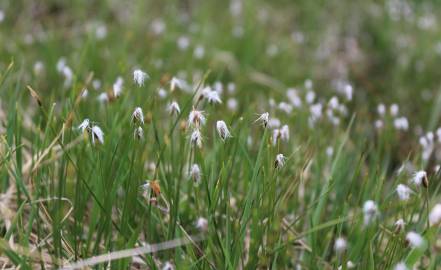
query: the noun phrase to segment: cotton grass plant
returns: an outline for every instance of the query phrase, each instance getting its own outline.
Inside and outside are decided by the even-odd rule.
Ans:
[[[441,97],[439,91],[439,64],[441,49],[438,39],[441,6],[433,1],[302,1],[294,3],[283,1],[182,1],[78,1],[67,3],[57,1],[0,3],[0,68],[0,269],[370,269],[438,269],[441,264],[440,250],[441,198],[440,193]]]

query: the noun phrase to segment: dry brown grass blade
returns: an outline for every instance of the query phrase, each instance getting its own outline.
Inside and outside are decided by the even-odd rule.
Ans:
[[[149,245],[151,244],[146,244],[145,246],[129,249],[112,252],[96,256],[86,259],[75,262],[64,267],[59,269],[65,270],[70,269],[81,269],[87,267],[120,259],[132,257],[139,255],[152,253],[160,251],[174,248],[192,243],[200,242],[205,239],[203,235],[197,235],[184,238],[180,238],[160,243]]]
[[[27,85],[27,89],[28,89],[31,95],[37,102],[40,107],[42,106],[42,101],[39,95],[38,94],[31,86]]]

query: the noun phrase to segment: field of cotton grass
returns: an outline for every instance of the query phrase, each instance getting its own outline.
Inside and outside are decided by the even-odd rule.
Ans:
[[[29,1],[0,1],[0,269],[434,269],[441,269],[441,90],[441,4],[437,1],[388,0],[374,1],[330,0],[326,1],[250,0],[209,1],[195,0],[127,0]]]

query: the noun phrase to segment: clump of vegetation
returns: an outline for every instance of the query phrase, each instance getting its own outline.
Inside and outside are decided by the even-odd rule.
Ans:
[[[182,1],[30,1],[19,0],[0,3],[0,210],[0,265],[2,269],[190,269],[438,269],[441,264],[440,250],[441,198],[440,194],[441,128],[440,62],[441,58],[440,26],[441,5],[435,1],[390,0],[380,1],[247,1],[243,0],[215,1],[186,0]]]

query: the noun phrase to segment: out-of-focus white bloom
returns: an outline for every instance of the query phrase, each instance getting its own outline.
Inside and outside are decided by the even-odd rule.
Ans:
[[[348,260],[346,264],[347,268],[347,269],[351,269],[355,268],[355,264],[351,261],[349,259],[349,262]],[[342,270],[344,268],[340,265],[338,268],[338,270]]]
[[[90,126],[90,121],[87,117],[86,119],[84,119],[82,123],[78,126],[78,129],[80,129],[82,133],[83,132],[84,133]]]
[[[429,215],[429,223],[431,226],[438,225],[441,223],[441,204],[436,204],[432,209]]]
[[[57,62],[56,66],[56,70],[60,73],[61,73],[63,69],[66,65],[66,59],[63,57],[61,57]]]
[[[119,76],[113,85],[113,94],[115,97],[119,97],[121,94],[123,90],[123,85],[124,81],[122,77]]]
[[[99,140],[97,141],[102,144],[104,143],[104,134],[100,127],[94,125],[91,130],[92,138],[92,143],[95,144],[95,140]]]
[[[278,108],[287,114],[291,114],[292,110],[293,110],[293,106],[285,102],[280,102],[278,106]]]
[[[45,68],[43,62],[39,61],[37,61],[34,63],[33,70],[34,74],[37,76],[43,73],[43,72]]]
[[[270,118],[268,122],[268,127],[271,128],[276,128],[280,127],[281,123],[279,119],[277,118]]]
[[[409,270],[409,269],[404,262],[399,262],[396,266],[395,264],[394,270]]]
[[[65,87],[67,87],[71,86],[74,74],[73,76],[73,73],[69,66],[64,66],[61,71],[61,72],[65,79],[64,84]]]
[[[374,125],[377,130],[379,130],[383,128],[384,126],[384,124],[382,120],[379,119],[375,121]]]
[[[180,109],[179,104],[175,101],[172,102],[168,105],[167,110],[171,115],[179,115],[181,110]]]
[[[344,86],[344,91],[346,99],[349,101],[351,101],[353,97],[353,88],[350,84],[346,84],[345,88]]]
[[[305,99],[308,104],[312,104],[314,102],[316,95],[314,91],[311,90],[307,92]]]
[[[203,92],[203,95],[206,100],[211,104],[218,104],[222,103],[220,96],[218,91],[210,90],[209,88],[205,88]]]
[[[231,1],[230,2],[229,9],[232,16],[237,17],[241,16],[242,12],[242,1],[238,0],[233,0]]]
[[[199,230],[204,232],[208,230],[208,223],[207,219],[203,218],[204,217],[199,217],[196,222],[196,228],[199,229]]]
[[[0,23],[4,21],[5,17],[5,15],[4,11],[0,9]]]
[[[140,127],[135,128],[134,133],[134,138],[140,140],[142,140],[144,137],[144,132],[142,128],[143,127],[138,126]]]
[[[289,129],[288,125],[283,125],[281,129],[274,129],[273,132],[273,136],[272,141],[273,139],[273,145],[276,145],[278,140],[280,139],[284,141],[288,141],[289,139]]]
[[[193,164],[190,169],[190,176],[193,180],[194,182],[199,183],[201,179],[201,171],[199,166],[197,165],[199,164]]]
[[[157,35],[161,34],[165,31],[166,27],[166,26],[163,20],[159,19],[156,19],[152,21],[151,26],[151,30]]]
[[[186,87],[186,82],[184,80],[174,77],[173,77],[170,82],[170,87],[171,91],[173,91],[178,88],[182,90]]]
[[[107,93],[104,92],[102,93],[99,95],[98,94],[97,100],[102,103],[110,101],[109,100],[109,98]]]
[[[161,99],[165,99],[167,96],[167,92],[164,88],[160,87],[158,90],[158,95]]]
[[[196,146],[200,148],[202,147],[202,136],[201,132],[197,129],[195,129],[192,133],[190,138],[191,144]]]
[[[188,119],[188,126],[191,127],[195,127],[197,128],[205,124],[206,120],[205,116],[203,111],[199,111],[194,109],[190,112]]]
[[[377,111],[380,116],[384,116],[386,112],[386,106],[383,104],[379,104],[377,107]]]
[[[193,54],[196,59],[202,59],[204,57],[205,53],[205,48],[203,46],[199,45],[195,47]]]
[[[100,40],[104,39],[107,35],[107,29],[106,25],[102,24],[100,25],[98,25],[95,30],[95,35],[98,40]]]
[[[288,99],[294,107],[299,108],[302,106],[302,101],[300,97],[298,95],[297,90],[293,88],[289,88],[286,94]]]
[[[340,253],[344,252],[347,248],[347,242],[345,238],[341,237],[340,237],[336,239],[334,245],[334,249],[336,253]]]
[[[149,78],[149,75],[145,72],[139,69],[135,69],[133,73],[133,79],[136,84],[140,87],[144,85],[145,81],[145,80]]]
[[[310,119],[313,123],[320,119],[322,116],[322,111],[323,107],[322,104],[318,103],[310,106]]]
[[[189,47],[190,43],[190,39],[186,36],[180,36],[177,41],[178,48],[183,51],[185,50]]]
[[[283,125],[281,129],[280,130],[280,138],[285,141],[288,141],[290,136],[289,128],[288,125]]]
[[[404,230],[406,224],[404,220],[402,219],[398,219],[395,223],[396,231],[400,231]]]
[[[99,79],[95,79],[92,81],[92,85],[95,90],[99,90],[101,87],[101,81]]]
[[[227,105],[228,109],[234,112],[235,111],[237,111],[238,105],[238,103],[236,99],[234,98],[229,98],[227,101]]]
[[[427,177],[427,173],[424,171],[418,171],[413,174],[411,181],[413,183],[417,186],[425,185],[427,184],[424,184],[428,182]]]
[[[410,196],[410,195],[412,192],[412,190],[407,186],[402,184],[398,184],[400,185],[397,185],[396,190],[397,193],[399,198],[401,201],[405,201],[409,200]]]
[[[332,157],[334,153],[334,148],[332,146],[328,146],[326,149],[326,154],[328,157]]]
[[[234,82],[229,82],[227,86],[228,93],[232,94],[233,93],[236,91],[236,86]]]
[[[267,112],[263,113],[259,116],[255,122],[261,122],[264,127],[267,127],[269,119],[269,114],[270,113]]]
[[[223,121],[217,121],[216,125],[216,129],[217,129],[219,135],[224,142],[227,138],[232,137],[225,122]]]
[[[283,154],[278,154],[276,155],[275,164],[275,168],[280,169],[278,168],[282,168],[285,164],[286,158]]]
[[[132,122],[137,123],[144,124],[144,115],[142,109],[140,107],[136,107],[133,113],[132,114]]]
[[[336,110],[339,108],[339,101],[337,97],[335,96],[334,96],[329,100],[328,105],[331,109]]]
[[[162,270],[175,270],[175,267],[171,262],[167,261],[168,262],[165,262],[162,268]]]
[[[378,214],[378,210],[377,206],[375,202],[371,200],[369,200],[365,202],[363,206],[364,220],[364,224],[366,225],[370,224],[373,219],[375,219]]]
[[[399,106],[396,104],[392,104],[390,107],[390,111],[391,115],[395,117],[396,116],[398,115],[399,111]]]
[[[406,117],[401,117],[394,119],[394,127],[398,130],[402,130],[407,131],[409,127],[409,125],[408,121]]]
[[[279,51],[279,49],[277,45],[273,44],[271,44],[271,45],[267,47],[266,52],[266,53],[269,57],[273,57],[277,55]]]
[[[306,79],[304,83],[305,88],[309,90],[311,90],[313,87],[313,81],[310,79]]]
[[[415,232],[411,231],[406,234],[406,241],[414,248],[420,248],[424,245],[425,241],[423,237],[419,234]]]

